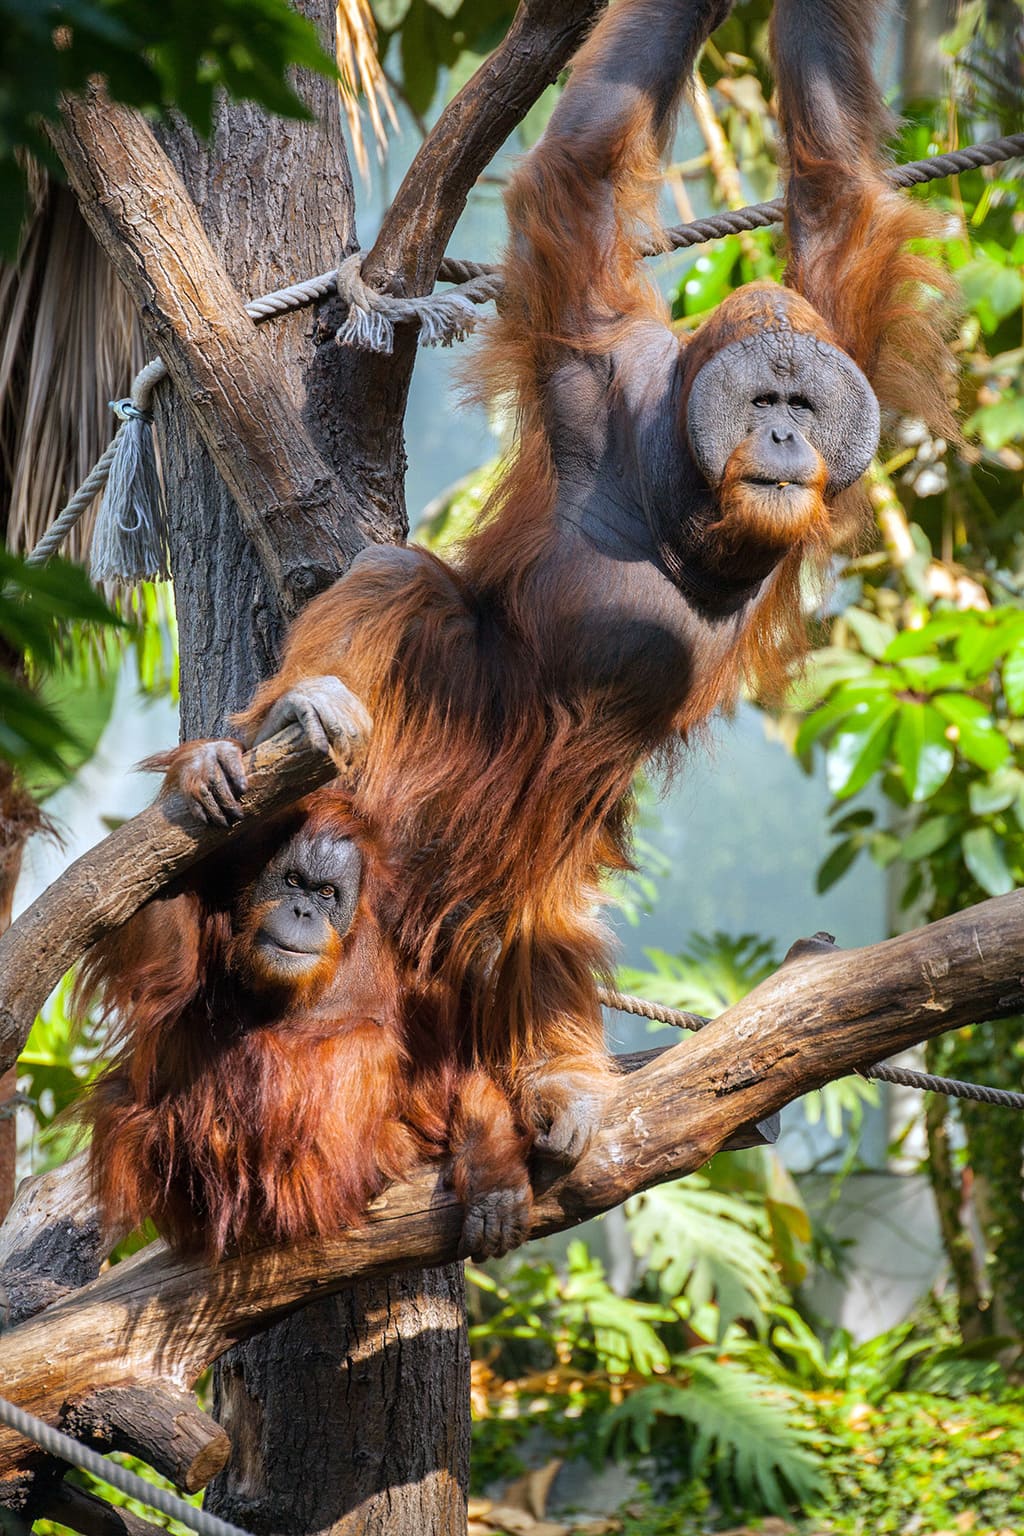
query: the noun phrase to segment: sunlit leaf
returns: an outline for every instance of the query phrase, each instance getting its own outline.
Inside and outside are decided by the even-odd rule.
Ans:
[[[981,888],[992,896],[1004,895],[1015,889],[1015,881],[1007,860],[1004,842],[990,826],[980,826],[972,829],[964,834],[962,841],[964,860],[971,874]]]
[[[838,798],[848,797],[863,787],[883,762],[892,735],[899,706],[890,695],[869,703],[863,701],[844,721],[833,737],[826,756],[826,780],[829,790]]]
[[[1008,759],[1010,752],[1009,743],[996,727],[990,708],[977,699],[965,694],[950,693],[935,696],[934,706],[955,729],[950,733],[958,751],[969,761],[989,772],[1002,766]]]
[[[901,705],[894,738],[894,749],[896,760],[903,772],[906,791],[912,802],[928,800],[944,783],[953,766],[954,754],[946,735],[946,723],[933,707],[915,702],[906,702]]]

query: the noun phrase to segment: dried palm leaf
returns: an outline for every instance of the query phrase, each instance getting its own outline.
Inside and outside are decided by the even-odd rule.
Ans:
[[[355,162],[363,178],[368,175],[368,155],[359,96],[364,96],[378,154],[382,155],[387,145],[386,117],[393,128],[398,128],[398,120],[376,48],[376,27],[369,0],[338,0],[336,7],[336,57],[340,75],[339,86],[342,106],[349,128]]]
[[[126,293],[82,220],[72,195],[64,186],[41,182],[35,209],[27,224],[17,262],[0,267],[0,525],[10,549],[30,550],[90,470],[117,428],[107,402],[126,393],[132,378],[146,360],[140,328]],[[95,510],[91,508],[61,551],[71,558],[82,559],[89,540]]]

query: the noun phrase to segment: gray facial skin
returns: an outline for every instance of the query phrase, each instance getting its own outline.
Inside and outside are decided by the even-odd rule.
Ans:
[[[689,396],[686,426],[696,462],[710,485],[720,484],[733,449],[752,437],[751,449],[756,462],[755,482],[808,484],[815,467],[813,448],[829,470],[826,493],[838,493],[859,479],[876,451],[880,428],[878,403],[865,376],[851,359],[831,345],[787,328],[766,330],[720,350],[698,371]]]
[[[272,903],[262,918],[256,944],[274,964],[302,969],[325,952],[332,930],[342,938],[351,926],[358,900],[362,863],[360,852],[353,842],[326,833],[313,837],[300,832],[280,851],[261,874],[252,891],[252,904],[258,907]]]

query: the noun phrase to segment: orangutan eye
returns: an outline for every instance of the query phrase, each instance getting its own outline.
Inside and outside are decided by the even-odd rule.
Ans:
[[[796,410],[805,411],[812,413],[814,412],[814,405],[808,398],[801,395],[790,396],[789,405]]]
[[[773,393],[766,393],[756,397],[753,401],[754,406],[760,408],[766,408],[778,404],[778,396]]]
[[[332,885],[327,884],[321,887],[319,891],[320,896],[332,900],[336,898],[337,894],[336,888]]]
[[[297,888],[300,884],[299,877],[293,873],[288,873],[285,877],[285,883],[289,886]]]

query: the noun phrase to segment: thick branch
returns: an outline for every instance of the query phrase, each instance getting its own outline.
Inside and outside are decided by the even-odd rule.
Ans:
[[[299,729],[295,726],[257,747],[246,759],[249,785],[245,795],[245,819],[229,831],[203,825],[194,819],[178,794],[163,796],[79,859],[0,938],[0,1073],[13,1063],[23,1047],[36,1014],[63,975],[100,938],[122,924],[174,877],[241,834],[243,828],[325,783],[337,774],[333,762],[305,744]]]
[[[807,1090],[932,1035],[971,1021],[1020,1012],[1024,998],[1021,988],[1024,890],[988,902],[911,934],[859,950],[829,952],[812,945],[799,947],[778,972],[707,1028],[622,1078],[604,1123],[576,1169],[538,1190],[532,1237],[571,1227],[658,1182],[692,1172],[723,1146],[737,1126],[769,1115]],[[155,1247],[118,1266],[97,1281],[0,1338],[0,1377],[12,1398],[54,1423],[71,1403],[106,1386],[187,1387],[207,1364],[241,1336],[314,1296],[340,1289],[356,1277],[449,1262],[455,1255],[462,1223],[459,1205],[437,1170],[428,1167],[378,1200],[362,1230],[288,1251],[269,1250],[227,1261],[214,1270]],[[0,1479],[10,1479],[30,1462],[24,1442],[0,1433]]]
[[[137,112],[115,105],[95,89],[87,98],[68,98],[52,136],[88,225],[139,308],[144,323],[218,469],[227,484],[286,613],[291,614],[343,570],[364,543],[358,532],[362,507],[355,501],[338,517],[342,488],[315,447],[283,383],[267,338],[259,333],[205,235],[196,209],[147,123]]]
[[[381,289],[410,296],[431,291],[444,252],[473,184],[550,81],[554,80],[577,48],[604,0],[523,0],[505,39],[444,111],[414,159],[362,267],[368,282]],[[404,509],[405,454],[403,428],[406,399],[418,344],[414,327],[403,327],[391,356],[337,349],[333,338],[341,314],[337,304],[325,306],[320,340],[308,381],[325,443],[350,496],[368,499],[380,527],[393,527],[400,537],[405,525],[396,527],[396,508]]]
[[[523,0],[504,40],[448,105],[414,159],[382,223],[378,237],[363,267],[368,281],[377,285],[398,284],[398,291],[419,294],[430,290],[449,240],[474,183],[549,83],[556,79],[581,42],[605,0]]]

